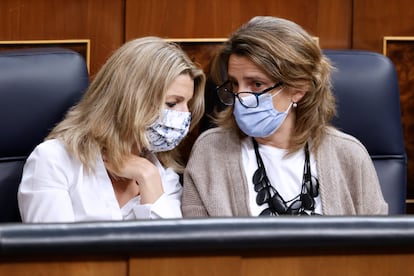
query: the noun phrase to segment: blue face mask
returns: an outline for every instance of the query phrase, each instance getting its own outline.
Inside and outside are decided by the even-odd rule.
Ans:
[[[238,100],[235,101],[233,113],[240,129],[247,135],[253,137],[266,137],[274,133],[282,124],[286,118],[292,105],[292,102],[286,111],[282,112],[277,111],[274,107],[272,98],[282,91],[282,89],[273,95],[267,93],[259,96],[259,105],[255,108],[247,108],[241,104]],[[255,95],[251,95],[243,98],[243,100],[247,105],[249,101],[256,101]]]

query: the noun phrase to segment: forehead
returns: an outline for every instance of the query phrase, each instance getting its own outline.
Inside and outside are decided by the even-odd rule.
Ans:
[[[182,74],[177,77],[174,80],[168,88],[166,92],[166,96],[177,96],[185,98],[191,98],[193,94],[194,88],[194,81],[190,76],[189,74]]]
[[[255,78],[262,78],[269,79],[269,78],[265,71],[260,67],[253,62],[249,58],[242,56],[232,54],[229,58],[228,65],[228,73],[229,77],[238,79]]]

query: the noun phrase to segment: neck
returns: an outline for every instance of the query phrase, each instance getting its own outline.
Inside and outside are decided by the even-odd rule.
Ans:
[[[267,145],[282,149],[288,149],[290,145],[290,140],[294,130],[294,117],[292,112],[290,112],[285,121],[276,132],[267,137],[258,137],[254,139],[260,144]]]

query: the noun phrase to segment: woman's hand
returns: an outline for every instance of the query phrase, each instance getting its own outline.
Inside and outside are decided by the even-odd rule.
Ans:
[[[134,180],[139,187],[139,192],[141,196],[141,204],[153,203],[163,194],[163,190],[161,178],[158,168],[151,162],[147,159],[143,157],[138,156],[134,154],[130,154],[130,155],[126,157],[120,167],[119,171],[114,171],[111,165],[104,159],[105,166],[108,171],[112,173],[118,177]]]

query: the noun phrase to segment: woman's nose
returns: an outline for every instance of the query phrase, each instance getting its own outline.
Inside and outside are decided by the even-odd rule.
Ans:
[[[184,104],[183,104],[179,106],[178,111],[185,112],[189,112],[189,108],[188,103]]]
[[[249,92],[249,88],[245,85],[239,84],[239,85],[235,90],[237,91],[232,91],[236,93],[245,92]]]

